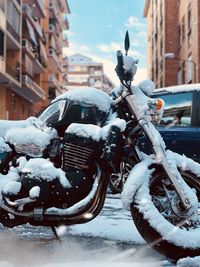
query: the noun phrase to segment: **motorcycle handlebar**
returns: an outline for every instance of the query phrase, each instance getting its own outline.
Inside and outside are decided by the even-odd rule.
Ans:
[[[113,100],[112,105],[114,106],[121,102],[126,96],[130,95],[130,92],[127,90],[126,90],[115,100]]]
[[[117,52],[117,64],[118,68],[121,68],[122,70],[123,66],[123,56],[121,51],[119,49]]]

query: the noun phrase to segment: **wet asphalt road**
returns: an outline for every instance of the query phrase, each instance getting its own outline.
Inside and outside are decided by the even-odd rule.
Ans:
[[[164,257],[145,245],[141,245],[129,240],[128,242],[95,236],[90,236],[88,233],[86,234],[73,233],[70,228],[57,240],[51,230],[51,228],[43,227],[35,227],[28,225],[23,226],[19,226],[12,229],[8,229],[0,227],[0,260],[10,261],[11,258],[15,265],[16,266],[27,266],[27,261],[31,261],[33,264],[46,263],[48,258],[51,262],[58,260],[64,262],[76,260],[80,260],[86,261],[91,259],[96,260],[102,260],[102,255],[105,260],[118,261],[150,263],[155,263],[155,266],[173,266],[166,262]],[[131,220],[130,215],[124,211],[117,205],[115,207],[115,201],[118,203],[119,196],[113,196],[108,194],[104,208],[99,216],[117,216],[119,221],[121,213],[121,220]]]

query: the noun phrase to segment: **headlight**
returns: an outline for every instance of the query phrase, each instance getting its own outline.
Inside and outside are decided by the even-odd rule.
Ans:
[[[23,154],[27,155],[31,157],[42,157],[44,149],[36,145],[32,144],[24,144],[22,145],[14,144],[15,149],[18,154]]]

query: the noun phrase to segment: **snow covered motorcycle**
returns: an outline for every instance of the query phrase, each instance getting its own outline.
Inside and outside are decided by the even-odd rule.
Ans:
[[[1,153],[0,176],[0,222],[7,227],[12,227],[23,224],[39,225],[55,227],[62,225],[85,223],[96,217],[102,209],[106,195],[108,179],[114,173],[119,173],[125,169],[120,163],[129,157],[135,165],[124,182],[122,196],[123,205],[131,210],[133,220],[143,238],[156,249],[168,257],[176,260],[182,257],[200,255],[199,201],[200,193],[200,165],[185,157],[166,150],[165,145],[153,122],[157,118],[161,118],[163,101],[149,98],[152,89],[151,82],[144,82],[135,87],[131,85],[136,69],[136,61],[118,51],[118,62],[116,70],[122,85],[114,91],[115,96],[112,98],[104,92],[93,88],[76,89],[69,91],[58,97],[36,118],[30,118],[26,121],[17,123],[13,128],[14,123],[4,121],[0,121],[0,149]],[[144,133],[152,147],[152,156],[142,154],[137,145],[137,141]],[[128,51],[129,43],[126,37],[125,50]]]

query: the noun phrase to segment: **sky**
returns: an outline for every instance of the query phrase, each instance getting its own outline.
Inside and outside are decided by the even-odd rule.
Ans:
[[[135,79],[135,83],[136,83],[146,78],[146,20],[143,15],[145,0],[84,0],[68,0],[69,7],[71,12],[68,16],[68,18],[70,25],[70,29],[66,31],[69,41],[69,47],[64,49],[64,55],[71,55],[75,53],[79,53],[90,57],[95,61],[104,63],[104,72],[115,84],[119,83],[114,70],[116,63],[116,51],[120,49],[124,52],[124,37],[127,30],[129,31],[130,39],[130,48],[129,55],[139,59],[138,70]]]

